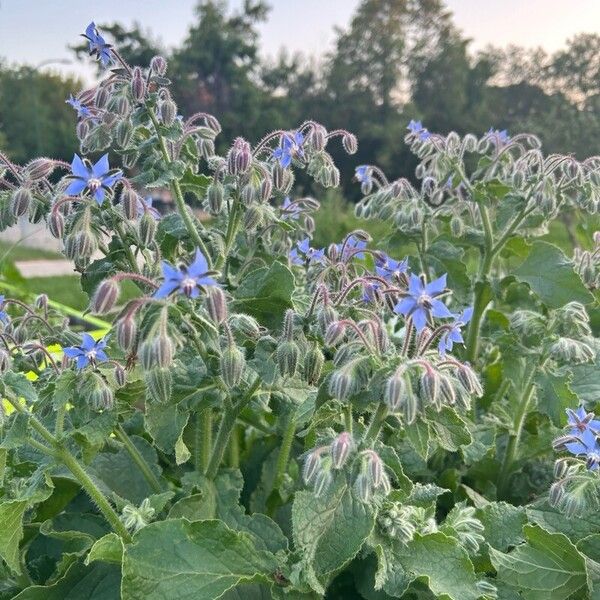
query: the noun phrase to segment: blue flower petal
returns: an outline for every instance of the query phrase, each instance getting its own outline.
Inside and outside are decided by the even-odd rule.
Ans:
[[[86,181],[90,178],[91,173],[82,160],[77,154],[74,154],[71,166],[72,173],[77,177],[84,179]]]
[[[78,195],[85,189],[87,185],[87,181],[80,179],[73,179],[65,191],[65,194],[72,196]]]

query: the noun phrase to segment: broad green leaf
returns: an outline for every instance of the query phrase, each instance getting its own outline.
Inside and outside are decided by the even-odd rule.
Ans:
[[[120,537],[116,534],[111,532],[96,541],[91,548],[85,560],[85,564],[87,565],[95,561],[100,561],[110,563],[121,564],[124,550],[123,543]]]
[[[269,578],[278,568],[278,562],[272,554],[257,548],[248,534],[231,530],[222,522],[214,520],[191,522],[184,519],[175,519],[150,524],[137,533],[132,544],[126,547],[123,562],[122,600],[177,600],[183,598],[193,598],[197,600],[213,600],[240,583],[260,577]]]
[[[551,533],[535,525],[528,525],[524,527],[526,542],[518,546],[512,552],[505,554],[490,547],[490,559],[498,574],[498,579],[518,589],[525,600],[564,600],[583,590],[587,590],[587,577],[585,559],[565,535],[557,533]]]
[[[471,435],[466,423],[452,407],[444,406],[439,412],[432,410],[428,411],[431,429],[439,445],[446,450],[453,452],[457,451],[460,447],[469,445],[472,441]]]
[[[19,544],[23,536],[23,516],[28,504],[26,501],[8,501],[0,504],[0,557],[4,559],[9,568],[17,572],[21,571],[19,559]]]
[[[536,382],[539,387],[537,394],[537,408],[549,416],[552,420],[553,424],[559,427],[565,426],[567,421],[565,409],[570,408],[575,408],[579,403],[579,398],[570,387],[570,383],[565,376],[557,376],[550,373],[543,372],[538,375]]]
[[[414,422],[406,427],[405,432],[406,438],[419,456],[425,460],[428,458],[430,450],[430,424],[418,417]]]
[[[600,353],[597,354],[594,362],[576,365],[571,367],[572,376],[570,386],[581,402],[589,406],[593,406],[600,398]]]
[[[216,500],[214,495],[198,493],[181,499],[174,504],[169,512],[168,519],[184,518],[190,521],[197,521],[215,518],[216,510]]]
[[[60,579],[53,584],[48,586],[37,585],[26,588],[12,600],[115,600],[120,598],[120,589],[121,575],[120,570],[117,566],[99,562],[86,566],[79,562],[74,562]]]
[[[15,412],[11,417],[10,422],[0,445],[2,448],[7,450],[17,448],[26,443],[29,435],[29,415]]]
[[[527,522],[527,518],[524,509],[520,507],[516,507],[504,502],[491,502],[484,507],[477,510],[477,518],[481,521],[485,528],[485,538],[486,542],[496,549],[505,552],[511,547],[524,542],[523,527]]]
[[[405,474],[399,457],[394,448],[390,446],[382,445],[377,448],[378,453],[393,475],[394,483],[395,483],[394,488],[401,491],[407,495],[411,493],[413,489],[413,483]]]
[[[340,479],[328,493],[318,497],[313,492],[301,491],[296,493],[292,509],[292,523],[294,543],[298,551],[302,553],[303,559],[310,567],[319,579],[325,578],[345,565],[357,555],[374,526],[374,513],[372,507],[359,501],[353,494],[347,483]]]
[[[443,238],[438,238],[431,243],[427,249],[427,261],[436,273],[447,273],[448,279],[448,287],[461,298],[467,298],[471,288],[471,281],[467,274],[466,266],[462,259],[464,255],[464,250],[457,247],[448,240]]]
[[[175,445],[182,434],[189,418],[189,414],[181,410],[175,405],[166,405],[158,403],[146,403],[145,422],[146,429],[151,436],[155,444],[159,449],[168,454],[173,454],[175,450]]]
[[[38,395],[31,381],[25,377],[22,373],[17,373],[10,371],[8,371],[3,374],[0,382],[16,396],[19,398],[23,398],[29,404],[34,404],[38,399]]]
[[[526,259],[514,272],[515,276],[520,280],[526,282],[545,304],[551,308],[560,308],[569,302],[576,301],[586,304],[593,301],[593,296],[585,287],[578,274],[574,271],[572,263],[559,248],[546,242],[537,241],[532,244],[531,251]]]
[[[236,291],[234,305],[237,310],[254,316],[261,324],[276,330],[281,328],[285,310],[293,307],[292,298],[295,288],[294,276],[288,268],[279,262],[273,262],[270,267],[265,267],[254,270],[245,277]]]
[[[194,194],[198,200],[203,201],[207,188],[211,182],[211,178],[202,174],[195,174],[189,168],[180,180],[179,183],[181,188],[184,192],[188,192]]]
[[[544,503],[526,508],[528,519],[551,532],[563,533],[575,542],[592,534],[600,533],[600,513],[593,511],[589,511],[584,515],[579,516],[576,518],[570,518]]]
[[[398,558],[404,570],[414,578],[424,578],[431,591],[438,597],[454,600],[477,600],[481,595],[476,586],[477,578],[472,564],[467,553],[454,538],[447,536],[440,532],[423,535],[416,534],[414,539],[409,542]]]

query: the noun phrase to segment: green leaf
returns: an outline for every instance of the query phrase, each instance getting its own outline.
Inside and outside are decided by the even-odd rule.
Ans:
[[[414,578],[424,578],[431,591],[437,596],[453,600],[477,600],[482,595],[476,586],[477,578],[472,564],[467,553],[454,538],[447,536],[440,532],[420,536],[416,534],[414,539],[408,543],[405,549],[398,558],[404,570]]]
[[[175,446],[183,431],[189,419],[189,414],[180,410],[177,405],[167,405],[156,403],[146,403],[145,422],[146,429],[159,449],[168,454],[172,454],[175,450]]]
[[[137,533],[132,544],[126,547],[123,562],[122,600],[163,600],[185,598],[213,600],[240,583],[260,577],[269,578],[278,568],[278,563],[272,553],[257,549],[248,533],[231,531],[224,523],[214,520],[191,522],[184,519],[174,519],[150,524]]]
[[[460,447],[469,445],[472,441],[471,435],[466,423],[452,407],[444,406],[440,412],[432,410],[428,411],[431,428],[439,445],[446,450],[453,452],[457,451]]]
[[[314,493],[306,491],[297,492],[294,499],[292,510],[293,539],[297,550],[301,552],[305,563],[319,579],[324,579],[345,565],[357,555],[374,526],[374,513],[372,507],[357,500],[345,481],[340,481],[325,495],[317,497]]]
[[[181,499],[174,504],[169,512],[168,519],[184,518],[190,521],[197,521],[215,518],[216,510],[216,500],[213,494],[199,493]]]
[[[524,529],[526,543],[520,545],[507,555],[490,547],[490,559],[498,574],[498,579],[518,589],[525,600],[565,600],[581,590],[587,589],[587,577],[585,559],[565,535],[557,533],[551,533],[536,525],[526,525]]]
[[[195,174],[188,168],[183,176],[179,181],[182,191],[194,194],[199,201],[203,200],[206,193],[207,188],[211,181],[211,178],[202,174]]]
[[[108,563],[121,564],[124,550],[123,543],[120,537],[116,534],[111,532],[95,542],[91,548],[85,560],[85,564],[88,565],[92,562],[97,561],[107,562]]]
[[[573,391],[568,380],[564,375],[558,376],[544,372],[539,374],[536,380],[539,390],[536,395],[537,399],[537,406],[540,411],[548,415],[556,427],[562,427],[566,425],[567,419],[565,410],[568,408],[575,408],[579,403],[579,398]]]
[[[464,251],[453,244],[448,240],[443,238],[438,238],[429,245],[426,253],[428,262],[436,273],[447,273],[448,279],[448,287],[461,298],[467,298],[471,288],[471,281],[467,273],[466,266],[462,259],[464,255]]]
[[[9,501],[0,504],[0,555],[11,569],[17,572],[21,571],[19,559],[19,544],[23,536],[23,516],[28,504],[26,501]]]
[[[600,353],[597,353],[594,363],[575,365],[571,367],[572,377],[570,386],[581,402],[589,406],[593,406],[597,402],[600,397]]]
[[[21,373],[15,373],[11,371],[7,371],[2,376],[1,384],[2,382],[5,386],[5,387],[11,390],[13,394],[19,398],[23,398],[28,404],[32,404],[38,401],[38,395],[32,383]]]
[[[22,413],[13,413],[10,425],[4,436],[0,446],[4,449],[12,449],[20,447],[27,442],[29,431],[29,415]]]
[[[428,458],[430,449],[430,428],[429,423],[417,417],[417,420],[405,429],[406,438],[419,456],[425,460]]]
[[[257,269],[248,274],[241,283],[235,294],[235,310],[249,314],[257,319],[262,324],[272,329],[281,329],[285,309],[292,308],[292,298],[295,288],[294,276],[288,268],[279,262],[274,262],[271,266]]]
[[[585,515],[581,515],[576,518],[570,518],[559,512],[545,503],[526,508],[528,519],[551,532],[563,533],[575,542],[592,534],[600,533],[600,513],[593,511],[588,511]]]
[[[516,507],[504,502],[491,502],[484,507],[477,510],[477,518],[481,521],[485,528],[485,540],[494,548],[501,551],[506,551],[511,547],[524,542],[523,527],[527,522],[527,518],[524,509],[520,507]]]
[[[74,562],[60,579],[50,586],[32,586],[27,588],[12,599],[15,600],[115,600],[120,597],[120,584],[121,578],[120,569],[114,565],[99,562],[86,566],[79,562]]]
[[[559,248],[546,242],[536,241],[532,245],[531,251],[526,259],[514,272],[515,276],[520,280],[528,284],[531,288],[549,308],[560,308],[569,302],[576,301],[586,304],[593,301],[593,296],[585,287],[578,274],[574,271],[572,263]]]

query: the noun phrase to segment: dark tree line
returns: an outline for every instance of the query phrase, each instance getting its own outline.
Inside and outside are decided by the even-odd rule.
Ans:
[[[420,119],[430,131],[483,132],[491,127],[516,131],[526,130],[541,136],[547,151],[573,152],[578,158],[600,153],[600,35],[582,34],[569,41],[564,49],[553,54],[516,48],[491,48],[474,55],[441,0],[362,0],[347,30],[337,30],[334,50],[318,60],[283,52],[274,60],[261,60],[257,25],[268,17],[269,8],[263,0],[246,0],[240,12],[231,12],[222,0],[202,0],[197,6],[196,17],[180,47],[167,54],[175,98],[183,115],[202,110],[215,114],[223,124],[222,145],[226,145],[238,134],[255,141],[268,130],[291,127],[310,117],[322,122],[330,129],[344,127],[357,134],[360,142],[358,157],[337,156],[344,175],[349,175],[357,163],[377,163],[392,176],[412,174],[415,162],[402,141],[408,120]],[[0,144],[19,162],[41,153],[68,157],[75,147],[70,110],[62,101],[78,84],[23,68],[0,68]],[[146,65],[154,54],[166,54],[150,34],[138,27],[128,31],[118,24],[100,26],[120,48],[127,61]],[[84,59],[85,46],[78,46],[73,52]]]

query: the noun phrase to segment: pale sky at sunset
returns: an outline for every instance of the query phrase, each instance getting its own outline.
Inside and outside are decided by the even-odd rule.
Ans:
[[[79,0],[0,0],[0,57],[11,62],[25,62],[36,65],[48,59],[73,59],[66,46],[75,42],[90,20],[100,23],[118,20],[126,25],[136,21],[159,37],[166,46],[176,45],[182,40],[191,21],[196,0],[103,0],[95,3]],[[498,46],[514,44],[530,47],[541,46],[550,51],[562,47],[568,38],[581,31],[600,33],[600,0],[446,0],[447,6],[454,14],[456,23],[477,49],[491,43]],[[270,0],[271,10],[269,21],[260,27],[263,54],[274,55],[282,46],[311,55],[317,55],[331,48],[334,37],[333,26],[346,26],[359,0]],[[47,65],[47,69],[88,73],[81,64]],[[240,6],[240,0],[229,0],[230,6]]]

